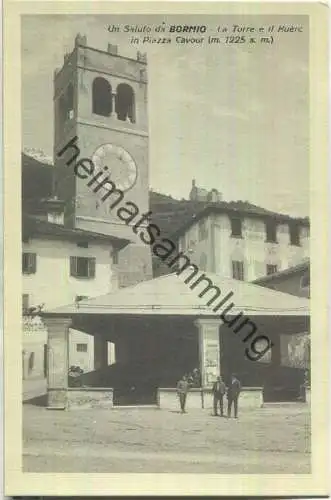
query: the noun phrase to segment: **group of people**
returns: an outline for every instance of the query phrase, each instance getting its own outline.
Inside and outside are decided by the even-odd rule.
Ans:
[[[220,410],[220,416],[224,417],[224,397],[227,396],[227,417],[230,419],[233,407],[234,418],[238,418],[238,401],[241,390],[241,384],[236,375],[232,374],[230,383],[227,387],[221,376],[218,376],[212,388],[213,402],[213,415],[218,416],[218,406]],[[184,375],[177,384],[177,392],[179,400],[181,412],[186,414],[186,403],[187,395],[192,385],[187,375]]]

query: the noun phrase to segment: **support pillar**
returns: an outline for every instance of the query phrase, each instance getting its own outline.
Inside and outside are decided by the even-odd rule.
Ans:
[[[71,323],[71,319],[63,317],[58,317],[54,318],[43,318],[48,331],[47,350],[48,361],[47,372],[47,387],[48,409],[66,409],[67,405],[68,373],[68,350],[69,328]]]
[[[200,364],[201,380],[202,388],[210,388],[216,380],[217,376],[221,375],[220,356],[220,348],[219,329],[222,322],[216,319],[199,319],[194,322],[199,331],[199,344]]]
[[[28,367],[29,355],[30,353],[26,350],[24,349],[22,352],[22,356],[23,376],[23,380],[29,379],[28,378]]]
[[[94,339],[94,370],[99,370],[107,367],[108,365],[108,344],[107,340],[104,339],[102,335],[95,334]]]
[[[274,335],[271,340],[273,345],[271,351],[271,364],[272,368],[276,371],[280,369],[281,363],[281,352],[280,335]]]

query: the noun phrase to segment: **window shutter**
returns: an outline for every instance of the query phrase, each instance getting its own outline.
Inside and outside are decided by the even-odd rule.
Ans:
[[[70,275],[73,276],[77,276],[77,257],[70,257]]]
[[[232,261],[232,268],[233,278],[239,280],[244,281],[244,263],[241,261]]]
[[[36,254],[32,253],[34,254],[30,254],[30,260],[29,267],[30,273],[36,273]]]
[[[94,258],[90,258],[89,261],[89,266],[88,264],[89,270],[89,276],[90,278],[94,278],[95,276],[95,265],[96,259]]]

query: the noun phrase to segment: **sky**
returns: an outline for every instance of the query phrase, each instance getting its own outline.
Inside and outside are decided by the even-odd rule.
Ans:
[[[184,16],[187,24],[206,24],[211,31],[219,25],[231,27],[234,23],[250,25],[255,27],[284,24],[303,25],[303,32],[275,34],[273,45],[226,44],[189,46],[183,45],[130,45],[128,33],[111,33],[106,29],[109,24],[142,24],[155,25],[164,21],[170,24],[184,23],[178,16],[134,16],[78,15],[74,16],[52,15],[22,15],[22,133],[23,147],[39,149],[51,157],[53,152],[53,71],[62,66],[64,53],[72,51],[76,33],[86,34],[88,45],[106,51],[108,43],[117,44],[120,55],[134,58],[137,50],[148,53],[148,83],[150,154],[150,185],[153,190],[179,198],[188,198],[193,178],[199,187],[219,189],[226,201],[245,200],[272,210],[296,216],[309,216],[309,43],[308,20],[301,16]]]

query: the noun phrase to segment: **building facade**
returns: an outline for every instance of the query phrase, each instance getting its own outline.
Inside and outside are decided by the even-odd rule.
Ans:
[[[254,281],[254,283],[275,290],[297,296],[302,297],[310,298],[310,263],[308,259],[302,263],[279,272],[265,276]]]
[[[86,231],[67,229],[60,225],[30,216],[23,216],[22,266],[22,301],[23,323],[23,370],[24,378],[44,378],[46,371],[47,332],[37,312],[75,302],[78,308],[80,301],[88,297],[94,297],[108,293],[118,287],[118,274],[117,265],[119,252],[129,241],[110,236],[100,235]],[[94,338],[84,333],[70,330],[69,355],[70,365],[80,366],[84,371],[94,370]],[[113,347],[109,345],[108,362],[114,361]]]
[[[45,161],[38,153],[37,158],[22,153],[23,242],[22,247],[24,351],[23,356],[23,370],[26,378],[44,375],[46,333],[41,323],[26,312],[42,304],[44,310],[104,294],[119,287],[128,286],[152,277],[152,262],[150,248],[142,243],[129,225],[119,219],[112,210],[120,191],[125,199],[138,207],[141,214],[149,211],[149,190],[147,90],[147,63],[145,55],[138,52],[135,60],[118,55],[117,46],[109,44],[107,50],[103,51],[88,46],[86,37],[77,35],[73,51],[65,55],[63,67],[54,71],[54,148],[53,161]],[[89,336],[76,332],[70,332],[70,363],[88,371],[94,368],[93,340]],[[96,184],[90,183],[73,169],[79,161],[90,166]],[[111,191],[112,182],[114,191],[106,202],[101,199]],[[33,234],[26,229],[33,225]]]
[[[299,297],[310,298],[310,262],[308,259],[297,265],[276,273],[265,276],[254,281],[255,284],[274,290]],[[311,335],[310,331],[303,331],[301,333],[287,337],[281,336],[281,349],[283,362],[284,366],[305,369],[307,384],[310,383],[311,344]]]
[[[221,276],[246,281],[252,281],[260,277],[278,272],[298,264],[309,256],[309,222],[305,219],[295,219],[277,214],[269,215],[255,213],[251,210],[235,210],[223,203],[208,207],[198,214],[176,234],[179,250],[189,256],[190,260],[202,270],[215,273]]]

